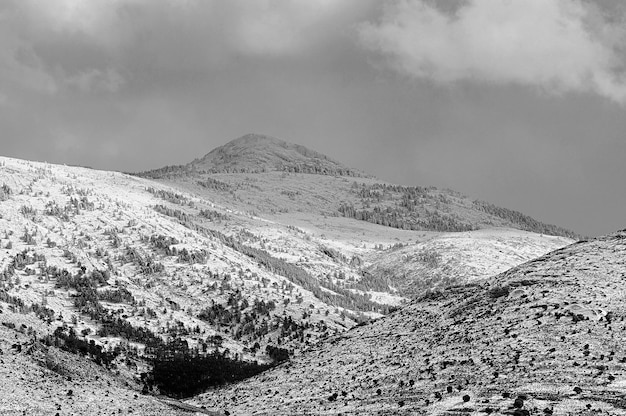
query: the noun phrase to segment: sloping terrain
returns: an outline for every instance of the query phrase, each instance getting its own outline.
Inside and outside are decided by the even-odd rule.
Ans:
[[[457,258],[460,251],[442,241],[472,241],[474,245],[455,263],[460,266],[452,270],[446,260],[418,285],[423,290],[446,283],[445,276],[453,271],[458,282],[486,274],[499,262],[490,260],[492,250],[502,251],[502,266],[515,265],[570,242],[566,239],[516,231],[484,231],[465,239],[454,233],[442,234],[399,230],[340,217],[300,216],[267,219],[214,202],[204,195],[117,173],[2,158],[0,178],[3,187],[0,210],[1,241],[0,274],[3,291],[28,305],[38,305],[47,309],[46,313],[75,328],[86,339],[114,346],[123,339],[145,345],[148,339],[182,337],[189,340],[192,346],[228,349],[231,354],[248,359],[269,360],[264,353],[266,346],[279,344],[296,352],[328,335],[352,327],[357,319],[385,314],[390,305],[398,305],[411,293],[420,292],[394,278],[377,275],[377,268],[410,267],[424,252]],[[144,328],[150,331],[137,333],[131,328]],[[405,281],[421,276],[402,276]]]
[[[11,312],[11,306],[0,301],[0,405],[0,415],[82,415],[89,416],[98,414],[153,415],[171,416],[189,414],[164,403],[155,397],[138,394],[131,380],[125,379],[82,357],[65,352],[53,346],[48,346],[36,340],[36,336],[47,330],[36,317]]]
[[[526,261],[540,256],[546,253],[545,248],[551,245],[556,249],[571,243],[568,238],[537,234],[508,229],[489,229],[460,233],[448,233],[418,242],[394,247],[390,249],[371,253],[365,263],[371,265],[367,268],[363,283],[372,282],[382,282],[397,289],[399,293],[418,294],[430,289],[442,289],[451,285],[471,282],[498,274]]]
[[[626,366],[625,319],[626,230],[603,237],[573,244],[526,263],[487,280],[452,288],[425,296],[393,314],[334,337],[310,352],[261,375],[230,387],[207,392],[193,401],[241,415],[344,414],[362,415],[477,414],[606,414],[615,415],[626,414]]]
[[[172,166],[137,174],[142,177],[159,180],[171,186],[182,187],[216,201],[235,205],[238,209],[255,213],[276,215],[303,212],[311,215],[342,216],[398,229],[419,231],[458,232],[497,227],[508,227],[538,233],[563,236],[575,239],[579,237],[576,233],[557,226],[542,223],[519,212],[495,206],[486,202],[473,200],[455,191],[419,186],[410,187],[390,184],[352,170],[315,151],[277,139],[260,135],[246,135],[219,147],[202,158],[183,166]]]
[[[211,168],[175,169],[156,180],[112,172],[0,158],[0,301],[5,309],[28,321],[24,330],[38,321],[37,331],[28,333],[30,346],[75,360],[101,371],[119,371],[131,388],[156,393],[167,388],[150,377],[152,359],[169,361],[172,357],[212,357],[258,368],[296,356],[371,318],[378,318],[402,306],[412,296],[456,282],[471,281],[518,264],[570,243],[568,237],[552,237],[505,227],[511,223],[465,217],[476,229],[490,223],[489,229],[459,233],[396,227],[342,215],[339,209],[344,200],[359,197],[362,186],[378,186],[379,181],[348,171],[322,154],[272,139],[251,137],[231,143],[209,158],[213,165],[226,153],[229,165],[213,174]],[[277,158],[294,158],[299,168],[272,165]],[[247,169],[259,163],[258,154],[269,154],[267,169]],[[422,201],[427,210],[443,207],[428,197]],[[249,154],[238,148],[246,144],[257,150]],[[131,403],[121,400],[117,409],[130,409]],[[74,406],[75,413],[88,412],[89,407]],[[51,394],[66,394],[51,384]],[[15,373],[11,377],[32,377]]]
[[[384,305],[375,304],[362,295],[332,292],[332,284],[326,293],[312,273],[294,263],[307,255],[312,263],[323,257],[325,263],[309,270],[340,269],[320,250],[317,242],[306,239],[302,231],[279,226],[269,228],[272,239],[292,241],[288,251],[247,231],[266,224],[245,214],[239,214],[188,194],[184,195],[145,180],[115,173],[3,159],[0,178],[4,188],[0,211],[1,246],[0,271],[2,291],[28,305],[36,304],[62,323],[71,324],[79,334],[85,331],[85,339],[108,343],[110,338],[142,343],[154,337],[166,339],[178,336],[188,338],[192,345],[225,348],[233,355],[268,360],[260,348],[279,341],[286,348],[298,347],[326,334],[354,325],[343,311],[383,312]],[[136,328],[147,328],[151,333],[137,333],[124,323]],[[286,318],[294,318],[288,329],[281,329]],[[249,349],[257,342],[261,345],[253,352]]]

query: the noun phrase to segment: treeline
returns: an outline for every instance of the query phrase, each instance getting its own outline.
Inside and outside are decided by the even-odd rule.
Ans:
[[[98,291],[98,296],[99,300],[105,301],[113,303],[124,303],[133,304],[135,301],[135,299],[131,293],[125,287],[121,287],[115,290],[111,290],[107,289],[102,291]]]
[[[270,368],[272,364],[259,364],[255,362],[248,362],[230,358],[226,350],[221,352],[217,349],[210,353],[202,355],[193,349],[189,349],[187,342],[179,339],[175,339],[155,349],[155,357],[152,361],[152,370],[148,373],[141,374],[145,392],[151,391],[155,385],[162,393],[172,397],[183,398],[193,396],[203,392],[210,387],[217,386],[242,380],[258,374]]]
[[[273,167],[269,166],[257,167],[258,168],[244,167],[238,167],[234,166],[221,168],[215,168],[198,170],[194,169],[193,173],[204,174],[237,173],[254,174],[265,173],[275,171],[279,171],[293,173],[311,174],[331,176],[338,176],[359,177],[363,176],[360,172],[344,167],[336,167],[324,166],[320,164],[281,164]]]
[[[146,327],[136,327],[119,317],[112,315],[101,316],[101,327],[97,330],[97,335],[103,337],[120,337],[125,339],[143,344],[148,348],[157,348],[163,345],[163,340]]]
[[[175,218],[184,223],[191,221],[192,216],[184,212],[177,209],[173,209],[160,204],[153,206],[154,210],[163,215]]]
[[[208,260],[209,254],[205,249],[197,250],[189,250],[186,248],[178,249],[173,246],[181,243],[175,238],[162,235],[152,235],[150,238],[142,237],[142,241],[146,241],[154,248],[162,252],[167,256],[178,256],[178,263],[186,263],[193,264],[197,263],[204,264]]]
[[[390,289],[391,280],[386,277],[379,274],[375,274],[370,272],[366,270],[362,270],[361,273],[362,276],[360,280],[351,284],[351,287],[358,290],[367,291],[371,290],[375,291],[384,292],[388,292]]]
[[[22,252],[16,254],[3,272],[2,275],[5,279],[13,275],[15,270],[23,270],[26,266],[34,264],[38,262],[45,264],[46,260],[45,256],[41,254],[27,250],[23,250]]]
[[[116,260],[120,261],[122,264],[129,263],[134,263],[142,274],[148,275],[160,273],[164,272],[165,268],[163,264],[157,261],[150,255],[144,255],[135,248],[127,245],[124,253],[117,256]]]
[[[483,201],[472,201],[452,191],[439,192],[433,187],[409,187],[397,185],[379,184],[364,185],[353,182],[352,191],[362,201],[363,209],[356,209],[352,204],[342,203],[339,208],[339,212],[345,217],[352,218],[395,228],[409,230],[422,230],[446,232],[461,232],[474,230],[483,225],[488,225],[497,219],[504,220],[509,226],[531,232],[563,236],[579,240],[581,236],[569,230],[553,225],[543,223],[519,212],[499,207]],[[460,218],[451,213],[452,205],[459,205],[462,209],[476,211],[488,214],[471,222]],[[452,196],[458,196],[461,200],[455,200]]]
[[[337,293],[335,294],[323,290],[318,280],[306,271],[297,266],[275,257],[263,250],[247,246],[240,243],[234,238],[213,230],[205,230],[214,237],[220,239],[224,244],[241,253],[246,255],[265,267],[272,272],[285,277],[293,283],[300,286],[306,290],[310,291],[319,299],[326,303],[355,310],[364,311],[372,311],[382,313],[387,313],[389,309],[387,305],[382,305],[374,302],[364,295],[358,294],[328,282],[325,289]]]
[[[323,290],[317,279],[304,270],[279,258],[274,257],[264,250],[251,247],[240,243],[235,237],[227,236],[219,231],[208,229],[192,222],[192,217],[184,212],[159,205],[153,207],[158,212],[168,216],[176,218],[185,226],[206,236],[210,236],[220,240],[224,244],[236,251],[248,256],[271,271],[284,277],[296,284],[311,292],[319,299],[326,303],[360,311],[372,311],[386,314],[390,308],[386,305],[382,305],[372,301],[366,296],[358,294],[329,282],[325,287],[328,291]]]
[[[37,303],[33,303],[27,306],[22,299],[18,297],[10,295],[5,289],[0,289],[0,301],[9,304],[12,311],[20,313],[26,313],[33,312],[38,318],[47,323],[50,324],[54,318],[55,312],[51,309]]]
[[[181,243],[175,238],[170,236],[158,235],[153,235],[148,238],[146,237],[141,237],[151,244],[154,248],[163,252],[168,256],[173,255],[176,249],[171,247]]]
[[[52,335],[44,336],[41,341],[48,346],[54,346],[68,352],[92,359],[96,364],[101,365],[108,366],[113,362],[120,352],[116,349],[109,351],[105,350],[101,345],[96,344],[94,340],[87,341],[78,337],[73,327],[67,328],[59,326]]]
[[[183,195],[173,192],[165,190],[158,190],[149,186],[146,190],[153,195],[162,199],[168,202],[173,203],[179,205],[185,205],[190,203],[189,199]]]
[[[459,232],[470,231],[476,229],[473,225],[463,222],[449,215],[443,215],[436,211],[425,210],[421,217],[416,214],[411,215],[406,207],[375,207],[369,210],[365,209],[359,210],[354,208],[352,204],[343,203],[339,206],[338,210],[344,217],[351,218],[389,227],[406,230],[430,231],[451,232]]]
[[[498,217],[510,222],[514,224],[522,230],[543,234],[567,237],[573,239],[578,240],[582,238],[582,236],[574,232],[555,225],[545,224],[519,212],[505,208],[502,208],[486,202],[477,200],[473,202],[475,208],[479,210]]]
[[[197,184],[202,187],[207,189],[220,191],[227,192],[231,190],[231,186],[223,181],[220,181],[210,177],[206,177],[204,181],[201,180],[197,181]]]
[[[230,167],[203,169],[198,169],[193,166],[187,165],[176,165],[168,166],[154,170],[128,174],[140,177],[152,179],[158,179],[169,178],[186,175],[191,173],[204,175],[209,174],[232,173],[240,173],[253,174],[277,171],[334,176],[360,177],[365,176],[360,172],[346,167],[336,166],[324,166],[320,164],[310,163],[299,164],[283,164],[272,167],[251,168],[249,167]],[[225,189],[216,189],[219,190],[227,190]],[[202,186],[203,184],[197,183]]]
[[[234,338],[238,340],[246,336],[256,339],[260,339],[273,330],[278,328],[280,324],[271,322],[271,312],[277,307],[273,301],[264,302],[266,301],[256,299],[252,306],[238,291],[230,294],[225,306],[211,300],[211,305],[202,309],[196,317],[214,326],[228,326]],[[246,311],[251,306],[250,310]]]
[[[201,211],[200,209],[199,215],[203,218],[207,219],[210,221],[216,221],[228,220],[229,218],[228,214],[223,214],[217,211],[213,210],[206,209],[206,210],[202,209]]]
[[[144,178],[153,179],[157,179],[168,178],[178,176],[188,172],[189,170],[187,166],[183,165],[173,165],[169,166],[165,166],[165,167],[153,170],[134,173],[128,172],[127,174]]]
[[[73,297],[73,303],[80,313],[87,315],[92,319],[99,320],[106,314],[106,310],[99,302],[100,298],[97,289],[101,285],[105,284],[110,276],[107,270],[102,272],[95,270],[87,274],[84,267],[79,269],[76,274],[70,274],[66,269],[61,270],[52,265],[46,271],[46,275],[56,280],[56,287],[68,289],[73,289],[77,292]]]
[[[293,173],[300,173],[333,176],[361,177],[363,175],[359,172],[345,167],[330,167],[319,164],[284,164],[278,167],[278,170]]]

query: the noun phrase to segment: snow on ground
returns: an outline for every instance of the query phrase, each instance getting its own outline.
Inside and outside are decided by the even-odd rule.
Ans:
[[[567,238],[537,234],[513,229],[488,229],[468,232],[442,234],[425,241],[383,251],[373,252],[365,258],[366,264],[370,265],[369,271],[378,276],[395,276],[401,287],[400,292],[407,290],[411,294],[419,282],[432,281],[446,283],[464,283],[487,278],[569,244],[574,241]]]

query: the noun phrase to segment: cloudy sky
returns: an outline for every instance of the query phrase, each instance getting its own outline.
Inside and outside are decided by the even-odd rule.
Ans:
[[[626,6],[619,0],[329,0],[0,0],[0,155],[126,171],[136,171],[187,162],[232,139],[250,132],[264,133],[313,148],[347,164],[399,184],[447,187],[593,236],[625,228],[626,175]]]

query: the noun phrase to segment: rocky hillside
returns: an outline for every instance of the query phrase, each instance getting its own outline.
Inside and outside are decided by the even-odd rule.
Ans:
[[[599,414],[626,415],[626,362],[624,285],[626,270],[626,230],[611,235],[570,245],[486,280],[427,295],[391,315],[332,338],[316,349],[257,377],[227,388],[208,392],[193,402],[227,410],[236,415],[344,414],[386,414],[410,415],[419,414],[555,414]]]

